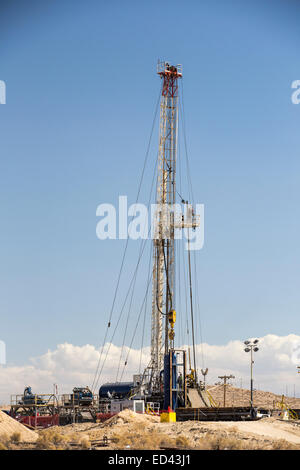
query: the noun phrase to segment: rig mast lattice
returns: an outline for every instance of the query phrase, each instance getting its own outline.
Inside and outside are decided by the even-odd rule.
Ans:
[[[174,235],[174,211],[176,188],[176,164],[178,121],[178,79],[182,77],[181,65],[172,66],[165,62],[159,62],[157,72],[163,81],[160,104],[160,118],[157,187],[156,199],[157,209],[155,220],[153,247],[152,313],[151,346],[151,366],[152,384],[154,388],[159,386],[160,378],[160,373],[163,368],[163,358],[169,349],[169,330],[168,313],[174,306],[175,270]],[[163,317],[165,333],[163,341]]]

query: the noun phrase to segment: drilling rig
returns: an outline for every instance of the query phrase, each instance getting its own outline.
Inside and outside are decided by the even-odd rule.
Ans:
[[[156,201],[157,209],[155,220],[153,247],[152,296],[151,348],[151,381],[154,393],[160,387],[161,377],[164,361],[164,355],[168,354],[169,348],[169,315],[171,311],[175,321],[174,298],[175,261],[174,242],[174,211],[170,210],[175,206],[176,184],[176,163],[178,120],[178,80],[182,77],[181,66],[171,66],[167,63],[158,63],[157,72],[163,81],[161,90],[159,140],[157,187]]]
[[[160,104],[159,142],[156,198],[156,211],[153,226],[153,258],[152,281],[152,310],[151,333],[151,361],[148,373],[149,395],[153,398],[163,395],[163,409],[170,407],[175,408],[178,400],[182,406],[186,406],[187,401],[186,366],[186,350],[174,350],[174,341],[175,335],[174,326],[176,321],[175,298],[175,230],[186,228],[195,229],[199,224],[199,219],[193,212],[191,208],[185,216],[177,213],[176,196],[176,169],[178,130],[178,107],[179,89],[178,82],[182,77],[182,69],[181,65],[172,66],[167,62],[159,62],[156,70],[162,81]]]
[[[181,203],[186,204],[187,209],[183,216],[176,203],[176,169],[178,130],[178,115],[179,81],[182,77],[182,69],[181,65],[172,66],[167,62],[158,62],[157,73],[161,79],[159,138],[159,144],[156,183],[156,210],[152,222],[153,254],[152,277],[152,305],[151,328],[151,360],[143,375],[140,379],[137,388],[133,383],[127,397],[134,396],[149,402],[159,402],[161,407],[174,409],[178,406],[186,406],[188,401],[187,384],[191,386],[187,372],[185,350],[175,350],[174,346],[176,314],[175,303],[175,230],[185,228],[193,230],[199,225],[199,217],[195,215],[192,208],[187,201],[181,200]],[[119,383],[114,384],[104,384],[103,388],[109,385],[109,395],[116,393]],[[194,372],[196,372],[195,355],[194,353]],[[99,395],[103,392],[100,388]],[[195,386],[197,381],[195,377]]]

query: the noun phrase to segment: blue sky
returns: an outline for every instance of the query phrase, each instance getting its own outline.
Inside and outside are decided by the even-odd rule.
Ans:
[[[96,237],[96,207],[103,202],[117,203],[118,194],[125,194],[134,202],[160,85],[155,69],[158,57],[183,65],[184,102],[189,156],[191,162],[195,200],[205,204],[205,246],[197,255],[199,282],[199,297],[204,341],[220,345],[230,340],[269,334],[286,335],[299,332],[299,228],[299,139],[300,107],[291,103],[291,82],[300,78],[299,55],[299,31],[300,7],[297,1],[150,1],[23,1],[0,2],[0,77],[7,85],[7,104],[0,106],[0,196],[1,204],[0,285],[1,339],[6,342],[8,363],[21,363],[65,341],[79,345],[89,344],[100,345],[103,339],[103,325],[108,319],[124,241],[99,241]],[[136,261],[137,247],[131,242],[127,270],[132,270]],[[154,162],[158,137],[157,124],[149,156]],[[130,327],[134,326],[137,309],[135,304]],[[146,174],[146,186],[152,174],[150,164]],[[116,342],[122,344],[122,333],[117,333]],[[143,286],[143,270],[138,286]],[[127,290],[124,282],[120,294]]]

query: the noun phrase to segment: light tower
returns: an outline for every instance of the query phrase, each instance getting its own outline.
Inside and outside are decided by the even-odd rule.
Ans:
[[[251,353],[250,358],[250,396],[251,410],[253,407],[253,363],[254,365],[253,352],[259,351],[259,349],[257,345],[259,341],[260,340],[256,339],[253,341],[247,340],[243,342],[246,347],[245,346],[244,350],[247,354],[249,352]]]
[[[151,365],[152,383],[154,387],[159,385],[160,379],[160,373],[163,368],[163,355],[169,351],[169,313],[175,308],[174,301],[175,268],[174,261],[174,210],[176,187],[176,163],[178,120],[178,79],[182,77],[181,65],[172,66],[165,62],[158,62],[157,72],[163,81],[161,90],[159,140],[158,165],[156,202],[157,206],[155,217],[155,222],[153,242],[153,263],[152,306],[151,357]],[[163,325],[164,327],[164,346],[163,343]]]

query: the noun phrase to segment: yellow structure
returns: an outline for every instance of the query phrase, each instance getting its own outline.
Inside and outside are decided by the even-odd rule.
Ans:
[[[176,422],[176,412],[165,412],[160,415],[160,422]]]
[[[288,406],[285,401],[285,397],[286,396],[282,395],[281,402],[276,403],[276,407],[278,407],[282,410],[280,415],[284,420],[293,419],[297,420],[298,418],[298,417],[297,413]]]
[[[173,329],[176,321],[176,312],[175,310],[171,310],[168,315],[169,322],[172,329]]]
[[[176,320],[176,312],[175,310],[171,310],[168,315],[169,324],[170,324],[169,338],[172,342],[173,341],[175,336],[174,327]]]

